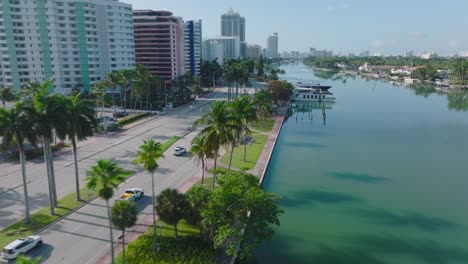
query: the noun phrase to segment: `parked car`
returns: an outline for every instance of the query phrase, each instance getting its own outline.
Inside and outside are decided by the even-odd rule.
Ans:
[[[17,258],[19,254],[23,254],[34,248],[40,247],[43,243],[42,238],[39,236],[29,236],[25,238],[20,238],[9,244],[3,249],[1,257],[8,260],[11,259],[15,259]]]
[[[118,112],[112,115],[116,118],[121,118],[129,115],[128,113],[122,112]]]
[[[180,156],[186,153],[187,152],[185,148],[179,146],[178,148],[177,146],[174,150],[173,155],[178,156]]]
[[[136,201],[144,197],[144,192],[142,188],[128,188],[130,189],[126,189],[125,193],[119,196],[116,200],[117,201]]]
[[[103,123],[105,121],[109,123],[110,122],[114,122],[115,120],[113,117],[105,116],[98,118],[98,122],[101,123]]]

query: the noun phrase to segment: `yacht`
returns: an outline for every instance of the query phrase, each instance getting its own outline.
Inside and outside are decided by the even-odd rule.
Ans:
[[[332,86],[323,85],[312,83],[304,82],[298,81],[300,82],[296,82],[295,85],[296,87],[305,88],[319,89],[320,90],[325,91],[329,90]]]
[[[317,84],[318,85],[306,84],[301,82],[296,85],[291,100],[295,102],[334,102],[335,98],[332,97],[332,93],[327,90],[331,88],[331,86],[324,86]]]

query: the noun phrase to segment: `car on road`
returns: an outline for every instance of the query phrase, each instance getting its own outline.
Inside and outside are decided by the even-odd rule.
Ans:
[[[185,154],[187,152],[185,148],[178,146],[180,147],[176,147],[174,150],[173,155],[177,156],[181,156]]]
[[[98,118],[98,123],[102,123],[105,122],[110,123],[108,122],[113,122],[116,120],[112,117],[107,116],[103,116]]]
[[[5,247],[1,253],[1,257],[8,260],[11,259],[15,259],[17,258],[19,254],[23,254],[34,248],[40,247],[43,243],[42,237],[38,236],[29,236],[25,238],[20,238],[9,244]]]
[[[128,188],[130,189],[126,189],[125,193],[124,193],[117,198],[116,201],[136,201],[144,197],[144,192],[142,188]]]

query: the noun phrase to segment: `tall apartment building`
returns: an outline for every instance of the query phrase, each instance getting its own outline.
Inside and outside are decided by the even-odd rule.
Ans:
[[[161,77],[164,80],[170,80],[182,75],[185,73],[184,58],[184,23],[182,18],[173,16],[172,12],[166,11],[140,10],[133,10],[133,17],[135,42],[136,62],[143,65],[150,70],[153,75]]]
[[[273,58],[277,58],[278,56],[278,33],[273,33],[273,34],[267,37],[267,52],[269,57]]]
[[[185,71],[185,72],[189,71],[193,75],[200,75],[200,67],[202,52],[202,20],[196,21],[188,21],[185,23],[184,42]]]
[[[73,88],[81,84],[86,91],[91,84],[104,78],[109,71],[135,67],[135,60],[131,5],[112,0],[52,0],[44,1],[2,0],[0,7],[0,84],[14,87],[17,91],[27,82],[36,80],[41,81],[53,78],[55,81],[51,91],[65,94],[69,94]]]
[[[235,12],[231,9],[226,13],[221,15],[221,36],[226,37],[232,37],[239,36],[239,48],[241,57],[246,57],[247,45],[245,41],[245,32],[246,22],[244,17],[241,17],[239,13]]]
[[[220,36],[222,37],[217,37],[208,39],[203,42],[203,60],[212,60],[216,59],[220,65],[224,65],[224,59],[229,58],[233,58],[238,59],[240,56],[240,44],[238,36],[226,37]]]
[[[259,57],[262,53],[262,47],[260,45],[254,44],[252,45],[248,45],[247,48],[247,52],[246,57],[251,58],[255,58]]]

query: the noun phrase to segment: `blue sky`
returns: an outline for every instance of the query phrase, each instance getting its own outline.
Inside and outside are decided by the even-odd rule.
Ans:
[[[446,55],[468,49],[468,0],[447,0],[443,1],[427,0],[305,0],[150,0],[120,0],[132,4],[134,9],[144,9],[167,10],[187,20],[196,19],[203,19],[203,37],[210,37],[220,35],[220,15],[232,8],[246,18],[246,42],[265,46],[266,37],[273,32],[279,32],[279,51],[289,51],[294,50],[305,51],[312,47],[320,49],[331,49],[336,52],[355,53],[366,50],[388,54],[403,53],[406,49],[411,49],[418,53],[425,51],[435,51],[442,55]]]

